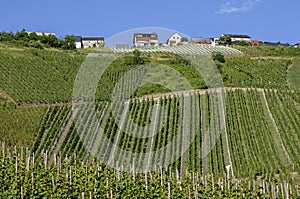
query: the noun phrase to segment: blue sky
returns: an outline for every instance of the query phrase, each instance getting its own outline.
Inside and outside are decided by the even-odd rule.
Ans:
[[[294,0],[215,0],[211,1],[205,0],[188,0],[184,1],[168,0],[89,0],[82,1],[74,0],[12,0],[10,1],[2,1],[0,9],[0,31],[16,31],[24,28],[28,31],[55,32],[57,36],[63,36],[69,34],[88,36],[103,36],[107,38],[117,33],[131,29],[143,27],[159,27],[172,29],[183,33],[191,37],[217,37],[224,33],[248,34],[254,39],[277,42],[279,41],[292,44],[300,42],[300,29],[299,25],[300,13],[300,0]]]

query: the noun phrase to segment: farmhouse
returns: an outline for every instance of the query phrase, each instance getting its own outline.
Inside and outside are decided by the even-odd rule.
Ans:
[[[134,33],[133,43],[135,47],[143,47],[158,46],[158,35],[155,33]]]
[[[104,45],[104,38],[102,37],[82,37],[82,40],[83,48],[101,47],[105,46]]]
[[[183,40],[186,38],[177,33],[173,33],[175,34],[171,35],[169,39],[167,40],[166,44],[169,46],[175,46],[179,44],[184,44],[187,42]]]
[[[230,34],[222,34],[222,36],[223,36],[227,35],[231,37],[231,41],[234,42],[236,42],[245,41],[250,43],[251,41],[251,37],[247,35]]]
[[[75,44],[77,49],[82,48],[82,37],[80,36],[74,36]]]
[[[104,38],[102,37],[88,37],[74,36],[76,48],[86,48],[99,47],[103,47],[104,45]]]
[[[192,45],[203,46],[212,46],[213,42],[213,39],[211,38],[191,38],[189,43]]]

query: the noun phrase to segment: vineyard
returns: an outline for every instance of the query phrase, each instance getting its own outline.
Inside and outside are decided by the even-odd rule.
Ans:
[[[84,65],[84,53],[70,51],[6,48],[0,48],[0,126],[1,145],[0,159],[1,163],[0,175],[1,179],[0,198],[61,198],[65,197],[82,198],[247,198],[300,198],[300,99],[297,76],[299,60],[288,56],[259,57],[243,56],[241,51],[231,48],[204,48],[183,46],[166,51],[162,48],[141,50],[139,55],[129,51],[117,57],[103,72],[92,101],[85,97],[72,99],[72,93],[78,70]],[[216,50],[226,55],[226,63],[215,62],[225,87],[221,89],[209,88],[202,75],[193,66],[190,61],[174,53],[189,55],[191,53],[203,55],[210,54]],[[157,84],[146,84],[141,86],[140,81],[147,73],[144,68],[133,70],[140,65],[147,65],[153,68],[149,74]],[[99,64],[99,58],[105,59],[122,51],[100,53],[96,51],[90,57],[91,63]],[[184,81],[173,79],[176,75],[172,74],[172,69],[176,71],[189,82],[192,90],[185,90]],[[177,88],[176,92],[159,84],[161,80]],[[100,71],[87,70],[86,77],[93,81],[93,75]],[[158,65],[164,65],[170,68],[161,70]],[[254,49],[248,49],[247,53],[251,54]],[[259,47],[254,51],[259,54]],[[131,85],[125,82],[136,82]]]
[[[74,120],[70,125],[66,125],[71,119],[70,105],[49,107],[45,114],[44,122],[40,128],[39,133],[31,150],[36,154],[36,159],[40,159],[40,154],[46,153],[51,160],[57,154],[71,157],[71,161],[97,158],[101,160],[110,160],[121,165],[125,166],[132,161],[130,157],[124,158],[131,151],[137,153],[152,152],[153,157],[146,159],[143,155],[135,163],[136,169],[145,169],[156,165],[169,166],[168,161],[175,162],[169,167],[182,172],[186,170],[204,175],[212,174],[219,176],[226,172],[226,165],[231,165],[234,175],[240,178],[254,178],[258,177],[267,180],[284,180],[296,184],[300,182],[299,153],[300,138],[298,133],[300,112],[294,104],[292,99],[285,93],[281,93],[270,90],[237,90],[231,91],[230,89],[226,91],[226,127],[228,134],[228,145],[226,141],[226,136],[224,130],[220,134],[217,141],[213,143],[215,130],[211,132],[207,129],[221,129],[221,124],[214,122],[218,117],[218,105],[214,104],[214,93],[191,94],[188,98],[181,95],[156,99],[136,99],[122,105],[103,102],[97,105],[97,116],[100,120],[100,124],[103,128],[103,133],[109,141],[116,144],[119,151],[114,151],[113,147],[102,141],[94,142],[95,140],[104,138],[96,138],[99,132],[94,132],[95,129],[99,130],[92,121],[91,107],[87,104],[80,106],[81,111],[73,112],[73,117],[84,119],[75,129]],[[184,156],[180,156],[184,146],[175,144],[161,153],[155,152],[175,139],[174,143],[184,143],[184,135],[178,136],[178,129],[182,128],[183,112],[181,105],[183,101],[190,108],[186,126],[198,133],[189,135],[194,138]],[[154,127],[161,130],[152,137],[143,136],[139,138],[139,134],[148,135],[156,131],[148,125],[152,121],[160,121]],[[207,142],[216,144],[203,160],[200,154],[204,152]],[[121,112],[125,109],[129,111],[124,113],[121,123],[116,122],[113,112]],[[57,142],[64,132],[65,137],[58,147]],[[98,152],[92,155],[88,153],[94,150]],[[82,136],[77,130],[85,134]],[[143,125],[147,128],[139,128]]]
[[[34,49],[28,50],[22,49],[18,50],[10,49],[0,49],[0,65],[1,77],[0,84],[1,88],[19,104],[37,102],[41,103],[42,102],[50,103],[57,102],[65,102],[70,99],[74,80],[78,69],[84,58],[82,55],[75,55],[71,53],[52,50],[38,50]]]
[[[215,197],[228,198],[284,198],[288,197],[292,198],[296,198],[300,196],[300,191],[299,186],[294,186],[286,182],[280,183],[274,181],[243,179],[239,180],[230,178],[226,175],[219,177],[212,175],[201,175],[196,172],[186,172],[185,178],[179,178],[175,171],[168,169],[160,169],[159,171],[142,174],[130,174],[109,168],[94,161],[86,162],[82,162],[76,161],[72,163],[66,158],[58,155],[50,166],[48,159],[42,159],[41,163],[36,162],[33,154],[27,149],[8,148],[2,143],[0,159],[1,161],[0,179],[1,185],[0,192],[2,198],[35,198],[48,197],[61,198],[65,197],[84,198],[121,198],[119,197],[131,198],[135,197],[142,198],[211,198]]]
[[[187,45],[183,46],[160,47],[142,48],[138,48],[139,51],[144,52],[152,53],[153,52],[166,52],[187,55],[185,54],[200,55],[210,55],[214,52],[219,52],[225,55],[232,55],[239,56],[243,54],[242,52],[234,48],[227,47],[221,46],[205,46]],[[134,49],[118,48],[112,48],[113,52],[118,53],[126,53],[134,51]]]

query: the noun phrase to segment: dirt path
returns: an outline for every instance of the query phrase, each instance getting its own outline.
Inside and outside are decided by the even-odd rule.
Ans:
[[[33,102],[31,103],[23,103],[17,107],[19,108],[34,107],[52,106],[50,107],[56,106],[60,107],[64,105],[70,105],[71,107],[72,103],[73,102],[61,102],[45,103]]]
[[[207,119],[205,113],[206,111],[207,113],[206,102],[207,104],[206,99],[205,100],[203,96],[201,99],[200,109],[201,111],[201,117],[200,121],[201,125],[201,139],[202,137],[201,144],[202,142],[201,147],[200,153],[201,161],[201,167],[202,174],[203,176],[210,173],[209,170],[208,162],[208,158],[205,151],[204,146],[207,146],[203,143],[207,140],[205,138],[207,135],[207,130],[206,121]]]
[[[197,94],[204,95],[207,93],[215,92],[228,91],[232,91],[241,90],[245,92],[251,90],[263,93],[265,89],[261,88],[249,88],[223,87],[225,88],[209,89],[202,89],[188,90],[171,92],[154,94],[146,95],[140,97],[132,98],[133,99],[138,99],[141,101],[147,98],[153,98],[154,101],[158,101],[160,98],[164,97],[168,97],[173,98],[177,96],[184,95],[182,96],[187,97],[193,94]],[[16,108],[19,108],[31,107],[50,106],[57,106],[59,107],[65,105],[72,105],[72,101],[69,101],[65,102],[50,102],[52,103],[41,102],[23,103]],[[0,96],[6,99],[10,102],[16,103],[10,96],[1,90],[0,91]],[[270,89],[276,92],[278,90],[274,89]],[[129,100],[125,101],[129,103]]]
[[[52,148],[51,149],[50,153],[49,151],[50,156],[49,160],[51,161],[53,160],[55,155],[59,152],[59,150],[67,134],[67,133],[71,126],[75,116],[77,115],[78,109],[77,109],[74,111],[70,110],[70,111],[67,116],[61,129],[59,134],[58,135]]]
[[[161,98],[166,97],[173,98],[177,96],[181,96],[186,97],[190,96],[192,94],[197,94],[204,95],[207,93],[212,93],[210,92],[218,93],[224,91],[233,91],[240,90],[244,92],[247,92],[251,90],[254,91],[262,93],[266,89],[260,88],[245,88],[227,87],[223,87],[225,88],[207,89],[198,89],[192,90],[176,91],[172,92],[155,94],[147,95],[139,97],[134,98],[132,99],[137,99],[141,101],[141,102],[145,99],[147,98],[152,99],[155,101],[157,101]],[[273,91],[277,92],[277,90],[275,89],[270,89]],[[129,101],[130,100],[126,101],[129,102]]]
[[[12,103],[16,104],[16,103],[13,98],[10,97],[7,93],[0,89],[0,97],[1,97],[8,101],[8,102],[12,102]]]
[[[187,141],[189,135],[185,133],[189,133],[190,131],[190,123],[191,119],[189,113],[190,102],[189,101],[187,98],[182,99],[184,100],[183,105],[184,103],[182,122],[183,128],[182,133],[182,137],[181,156],[181,161],[180,172],[180,176],[183,177],[187,168],[186,161],[187,163],[188,155],[189,151],[187,146],[189,146],[188,141],[188,139]],[[187,148],[187,149],[185,152],[184,149]]]
[[[122,112],[122,115],[119,128],[118,129],[117,136],[114,142],[114,144],[111,154],[110,152],[110,157],[108,162],[111,163],[113,161],[114,161],[114,157],[116,148],[118,144],[120,135],[123,128],[124,121],[126,117],[127,113],[129,109],[128,107],[129,105],[130,104],[125,102],[125,106],[123,110],[126,110]],[[114,162],[112,163],[114,164]]]
[[[263,56],[259,57],[252,57],[249,59],[266,59],[281,60],[291,60],[294,58],[284,57],[278,57],[266,56]]]
[[[269,108],[269,107],[265,94],[265,92],[262,92],[263,97],[265,105],[266,105],[267,111],[270,118],[274,127],[277,139],[273,139],[276,140],[277,140],[281,143],[278,144],[280,144],[282,149],[283,149],[284,154],[289,162],[291,163],[292,162],[290,157],[285,147],[281,138],[281,137],[278,127],[272,114]]]
[[[149,171],[150,161],[151,161],[152,149],[154,141],[155,134],[156,128],[158,124],[159,121],[157,121],[158,115],[160,109],[159,104],[159,103],[158,101],[156,108],[154,118],[154,124],[151,134],[152,132],[151,136],[151,140],[150,138],[147,145],[148,146],[147,151],[149,153],[149,157],[147,163],[146,171]]]
[[[221,122],[224,124],[224,128],[226,143],[225,147],[227,150],[228,155],[228,159],[230,167],[230,168],[228,167],[231,171],[232,178],[233,177],[234,177],[233,165],[232,164],[231,155],[229,147],[228,137],[226,125],[226,121],[225,117],[226,119],[225,110],[223,109],[226,109],[225,105],[222,103],[224,102],[223,99],[223,95],[219,95],[221,96],[222,116],[223,121]],[[227,168],[227,166],[225,167]]]

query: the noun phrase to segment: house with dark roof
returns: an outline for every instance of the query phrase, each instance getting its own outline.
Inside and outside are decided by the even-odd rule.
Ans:
[[[134,33],[133,43],[135,47],[145,47],[158,46],[158,35],[155,33]]]
[[[101,47],[105,46],[104,45],[104,37],[82,37],[82,40],[83,48]]]
[[[191,38],[189,43],[192,45],[203,46],[212,46],[213,42],[213,39],[211,38]]]
[[[231,41],[234,42],[236,42],[245,41],[250,43],[251,41],[251,37],[247,35],[232,34],[222,34],[222,36],[227,35],[231,37]]]
[[[74,36],[76,48],[86,48],[99,47],[103,47],[104,45],[104,37],[88,37]]]
[[[78,49],[83,47],[82,41],[82,37],[80,36],[74,36],[75,44],[77,49]]]

